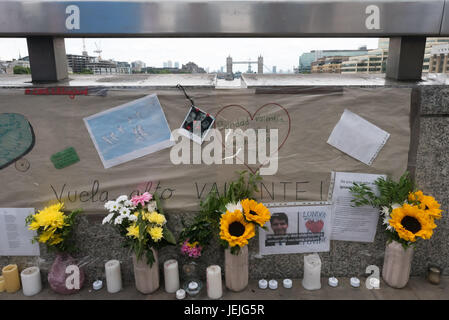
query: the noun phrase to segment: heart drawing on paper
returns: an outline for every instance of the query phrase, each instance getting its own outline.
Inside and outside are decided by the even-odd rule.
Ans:
[[[23,115],[14,113],[0,113],[0,169],[3,169],[23,156],[32,150],[35,142],[35,137],[33,129],[31,125]]]
[[[263,118],[266,123],[266,119],[259,115],[263,112],[261,111],[267,111],[266,110],[283,114],[286,116],[286,120],[280,118],[282,121],[284,126],[287,127],[287,131],[281,142],[278,146],[277,150],[270,153],[269,158],[270,158],[275,154],[282,148],[286,141],[289,136],[291,128],[291,118],[287,110],[282,105],[275,103],[271,102],[261,106],[253,113],[249,112],[246,108],[240,105],[235,104],[227,105],[220,109],[215,116],[216,120],[213,127],[217,128],[217,121],[219,124],[224,121],[218,118],[227,111],[232,112],[233,119],[238,119],[234,114],[242,113],[248,116],[249,120],[241,126],[246,126],[246,128],[253,128],[257,126],[250,126],[254,121],[258,122],[259,118]],[[234,157],[241,160],[246,167],[254,174],[263,166],[269,162],[259,164],[255,170],[249,166],[246,162],[237,155]],[[267,123],[263,128],[269,129],[269,125]],[[238,128],[244,130],[240,125]],[[275,127],[272,129],[279,129],[279,127]],[[221,141],[224,148],[224,141]],[[270,116],[275,118],[277,116]],[[223,129],[219,127],[218,129]]]
[[[321,220],[316,221],[308,220],[305,224],[306,228],[313,233],[316,233],[321,232],[322,229],[324,225],[324,222]]]

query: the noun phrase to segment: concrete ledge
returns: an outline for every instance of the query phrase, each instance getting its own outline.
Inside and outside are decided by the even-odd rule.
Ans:
[[[247,288],[241,292],[236,293],[229,291],[225,288],[223,282],[223,296],[221,300],[392,300],[449,300],[449,277],[443,277],[440,285],[432,285],[427,280],[422,277],[412,277],[406,287],[401,289],[395,289],[388,286],[382,281],[379,289],[367,289],[364,284],[365,278],[361,279],[361,288],[354,288],[349,285],[349,278],[339,278],[339,286],[335,288],[327,286],[327,278],[322,278],[322,289],[314,291],[308,291],[303,288],[301,284],[301,279],[293,279],[293,286],[290,290],[282,287],[282,279],[277,279],[280,284],[279,288],[275,290],[266,289],[262,290],[257,287],[257,280],[251,280]],[[79,293],[72,295],[60,295],[53,292],[48,286],[44,287],[43,291],[35,296],[29,297],[24,296],[22,291],[12,294],[4,293],[0,293],[0,300],[176,300],[175,294],[166,293],[162,285],[155,293],[148,295],[142,294],[136,290],[133,284],[126,285],[120,293],[112,294],[108,293],[105,286],[98,291],[94,291],[89,282]],[[196,298],[188,297],[185,300],[209,300],[207,296],[207,292],[204,287]]]

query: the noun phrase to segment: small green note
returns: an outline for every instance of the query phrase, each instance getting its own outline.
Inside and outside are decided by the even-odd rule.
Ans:
[[[69,166],[79,161],[81,161],[80,160],[74,148],[73,147],[69,147],[69,148],[54,154],[50,158],[56,169],[61,169]]]

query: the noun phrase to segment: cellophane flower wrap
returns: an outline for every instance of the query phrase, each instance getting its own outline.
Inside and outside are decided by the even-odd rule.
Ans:
[[[188,227],[184,222],[184,229],[180,235],[181,245],[181,252],[187,255],[192,252],[192,243],[202,249],[209,244],[212,239],[216,238],[223,248],[230,248],[232,254],[238,254],[241,248],[248,244],[248,241],[256,235],[257,226],[265,228],[265,223],[270,220],[271,215],[268,209],[261,203],[259,203],[253,199],[255,192],[258,192],[257,184],[261,179],[260,175],[249,173],[247,178],[246,171],[241,171],[239,175],[238,179],[227,184],[226,189],[221,196],[217,189],[212,189],[204,201],[201,202],[201,212],[194,218],[193,222]]]
[[[436,227],[435,220],[441,219],[442,213],[439,203],[432,196],[426,195],[420,190],[414,190],[414,185],[407,172],[396,182],[389,178],[380,178],[375,181],[378,191],[377,193],[365,184],[360,184],[354,183],[350,190],[354,197],[352,201],[356,206],[370,205],[379,209],[382,221],[390,241],[394,240],[402,244],[404,248],[414,245],[418,239],[430,239],[432,236]]]
[[[75,217],[83,211],[80,208],[70,212],[64,210],[64,203],[56,203],[56,204],[48,206],[34,214],[30,215],[26,218],[26,224],[28,225],[28,229],[36,231],[37,235],[32,240],[32,242],[39,242],[45,244],[50,251],[55,251],[61,253],[69,253],[75,251],[75,249],[72,237],[74,227],[76,222]]]
[[[131,248],[139,260],[145,254],[147,262],[151,267],[155,260],[151,249],[159,249],[170,244],[177,244],[172,232],[166,226],[167,221],[158,197],[154,196],[147,192],[140,195],[133,196],[130,200],[126,195],[119,196],[116,200],[107,202],[104,207],[110,212],[103,220],[103,224],[109,224],[113,225],[124,239],[124,246]]]

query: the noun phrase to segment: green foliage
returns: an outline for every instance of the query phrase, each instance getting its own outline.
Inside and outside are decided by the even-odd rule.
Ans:
[[[391,212],[393,203],[401,204],[407,201],[409,193],[413,192],[414,188],[413,182],[410,178],[408,172],[405,172],[400,178],[398,182],[393,181],[390,177],[385,178],[381,177],[374,182],[378,189],[380,195],[376,195],[372,189],[365,184],[360,184],[354,183],[350,190],[354,198],[351,200],[355,206],[359,206],[368,205],[380,209],[383,207],[388,207]],[[389,242],[396,241],[400,243],[406,249],[414,243],[412,243],[399,237],[399,235],[396,231],[390,230],[385,230],[389,239]]]
[[[13,71],[14,74],[31,74],[31,72],[30,68],[26,67],[18,66],[14,66]]]
[[[247,176],[247,171],[241,171],[237,180],[231,182],[225,185],[224,195],[220,195],[216,187],[211,190],[204,200],[200,202],[201,211],[194,219],[192,223],[188,226],[182,221],[184,228],[180,235],[180,244],[189,239],[190,243],[197,241],[202,247],[209,245],[211,240],[215,237],[219,237],[220,227],[220,220],[221,216],[226,210],[226,205],[231,202],[235,203],[246,198],[253,199],[255,193],[259,191],[257,185],[262,179],[258,173],[254,174],[250,173]],[[220,244],[227,249],[229,243],[219,239]],[[232,248],[234,251],[239,249]]]
[[[414,186],[413,182],[410,178],[408,172],[405,172],[400,178],[398,182],[393,181],[390,177],[377,179],[374,183],[377,187],[380,195],[378,197],[371,188],[365,184],[360,184],[354,183],[350,190],[354,198],[351,200],[356,206],[369,205],[380,209],[381,207],[385,206],[390,208],[393,203],[401,204],[406,201],[410,192],[413,192]]]
[[[88,69],[82,69],[81,72],[75,74],[94,74],[92,70]]]

